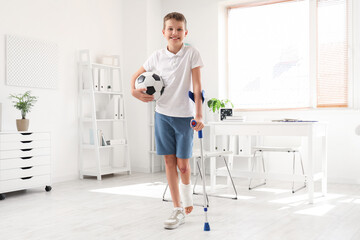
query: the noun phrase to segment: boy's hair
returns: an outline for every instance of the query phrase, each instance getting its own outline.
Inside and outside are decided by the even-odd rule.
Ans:
[[[172,13],[168,13],[164,18],[163,24],[163,28],[164,30],[166,25],[165,23],[167,20],[174,19],[177,21],[184,22],[185,28],[186,31],[187,29],[187,22],[185,16],[183,14],[176,12],[170,12]]]

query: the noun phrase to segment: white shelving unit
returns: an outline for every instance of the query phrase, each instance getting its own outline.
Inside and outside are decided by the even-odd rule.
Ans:
[[[81,180],[85,176],[96,176],[99,181],[103,175],[122,173],[131,174],[127,127],[123,90],[120,67],[120,60],[119,56],[110,56],[118,65],[110,65],[95,63],[91,61],[90,50],[81,50],[79,54],[79,129],[79,172]]]

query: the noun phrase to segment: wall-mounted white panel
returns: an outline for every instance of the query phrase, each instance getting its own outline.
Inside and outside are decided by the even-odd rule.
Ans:
[[[57,87],[58,71],[58,47],[55,43],[11,35],[6,35],[6,83],[10,85],[39,88],[49,88],[54,89]]]

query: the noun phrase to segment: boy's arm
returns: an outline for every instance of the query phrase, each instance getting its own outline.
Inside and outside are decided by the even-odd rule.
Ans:
[[[204,127],[204,126],[202,118],[202,97],[201,76],[200,67],[197,67],[192,69],[192,76],[193,88],[195,104],[195,113],[196,111],[195,119],[197,123],[196,127],[194,127],[194,130],[199,131]]]
[[[135,89],[135,82],[139,75],[147,71],[142,67],[140,67],[140,69],[136,72],[133,75],[131,79],[131,92],[132,96],[133,96],[138,99],[144,102],[149,102],[154,100],[154,96],[143,93],[144,92],[148,89],[144,88],[140,89]]]

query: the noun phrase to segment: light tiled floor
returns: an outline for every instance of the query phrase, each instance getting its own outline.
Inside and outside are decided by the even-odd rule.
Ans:
[[[42,188],[34,189],[8,194],[6,199],[0,202],[0,212],[1,216],[0,225],[1,239],[19,239],[23,240],[38,239],[54,240],[59,239],[74,239],[78,240],[87,239],[188,239],[252,239],[284,239],[288,240],[305,239],[337,240],[360,239],[360,185],[329,184],[327,197],[317,197],[313,205],[308,205],[306,191],[302,190],[294,194],[290,191],[291,183],[277,182],[269,182],[267,186],[249,191],[247,189],[247,181],[242,179],[235,179],[240,199],[234,200],[210,197],[209,220],[211,232],[203,232],[204,219],[202,207],[195,207],[194,211],[186,219],[186,223],[175,230],[164,230],[162,223],[171,214],[172,203],[161,201],[166,179],[164,173],[148,174],[134,172],[131,176],[121,175],[105,177],[101,182],[94,179],[77,180],[68,182],[53,184],[53,190],[48,193]],[[195,196],[194,202],[202,203],[202,196]],[[232,193],[229,188],[224,193]],[[220,179],[220,183],[226,179]]]

